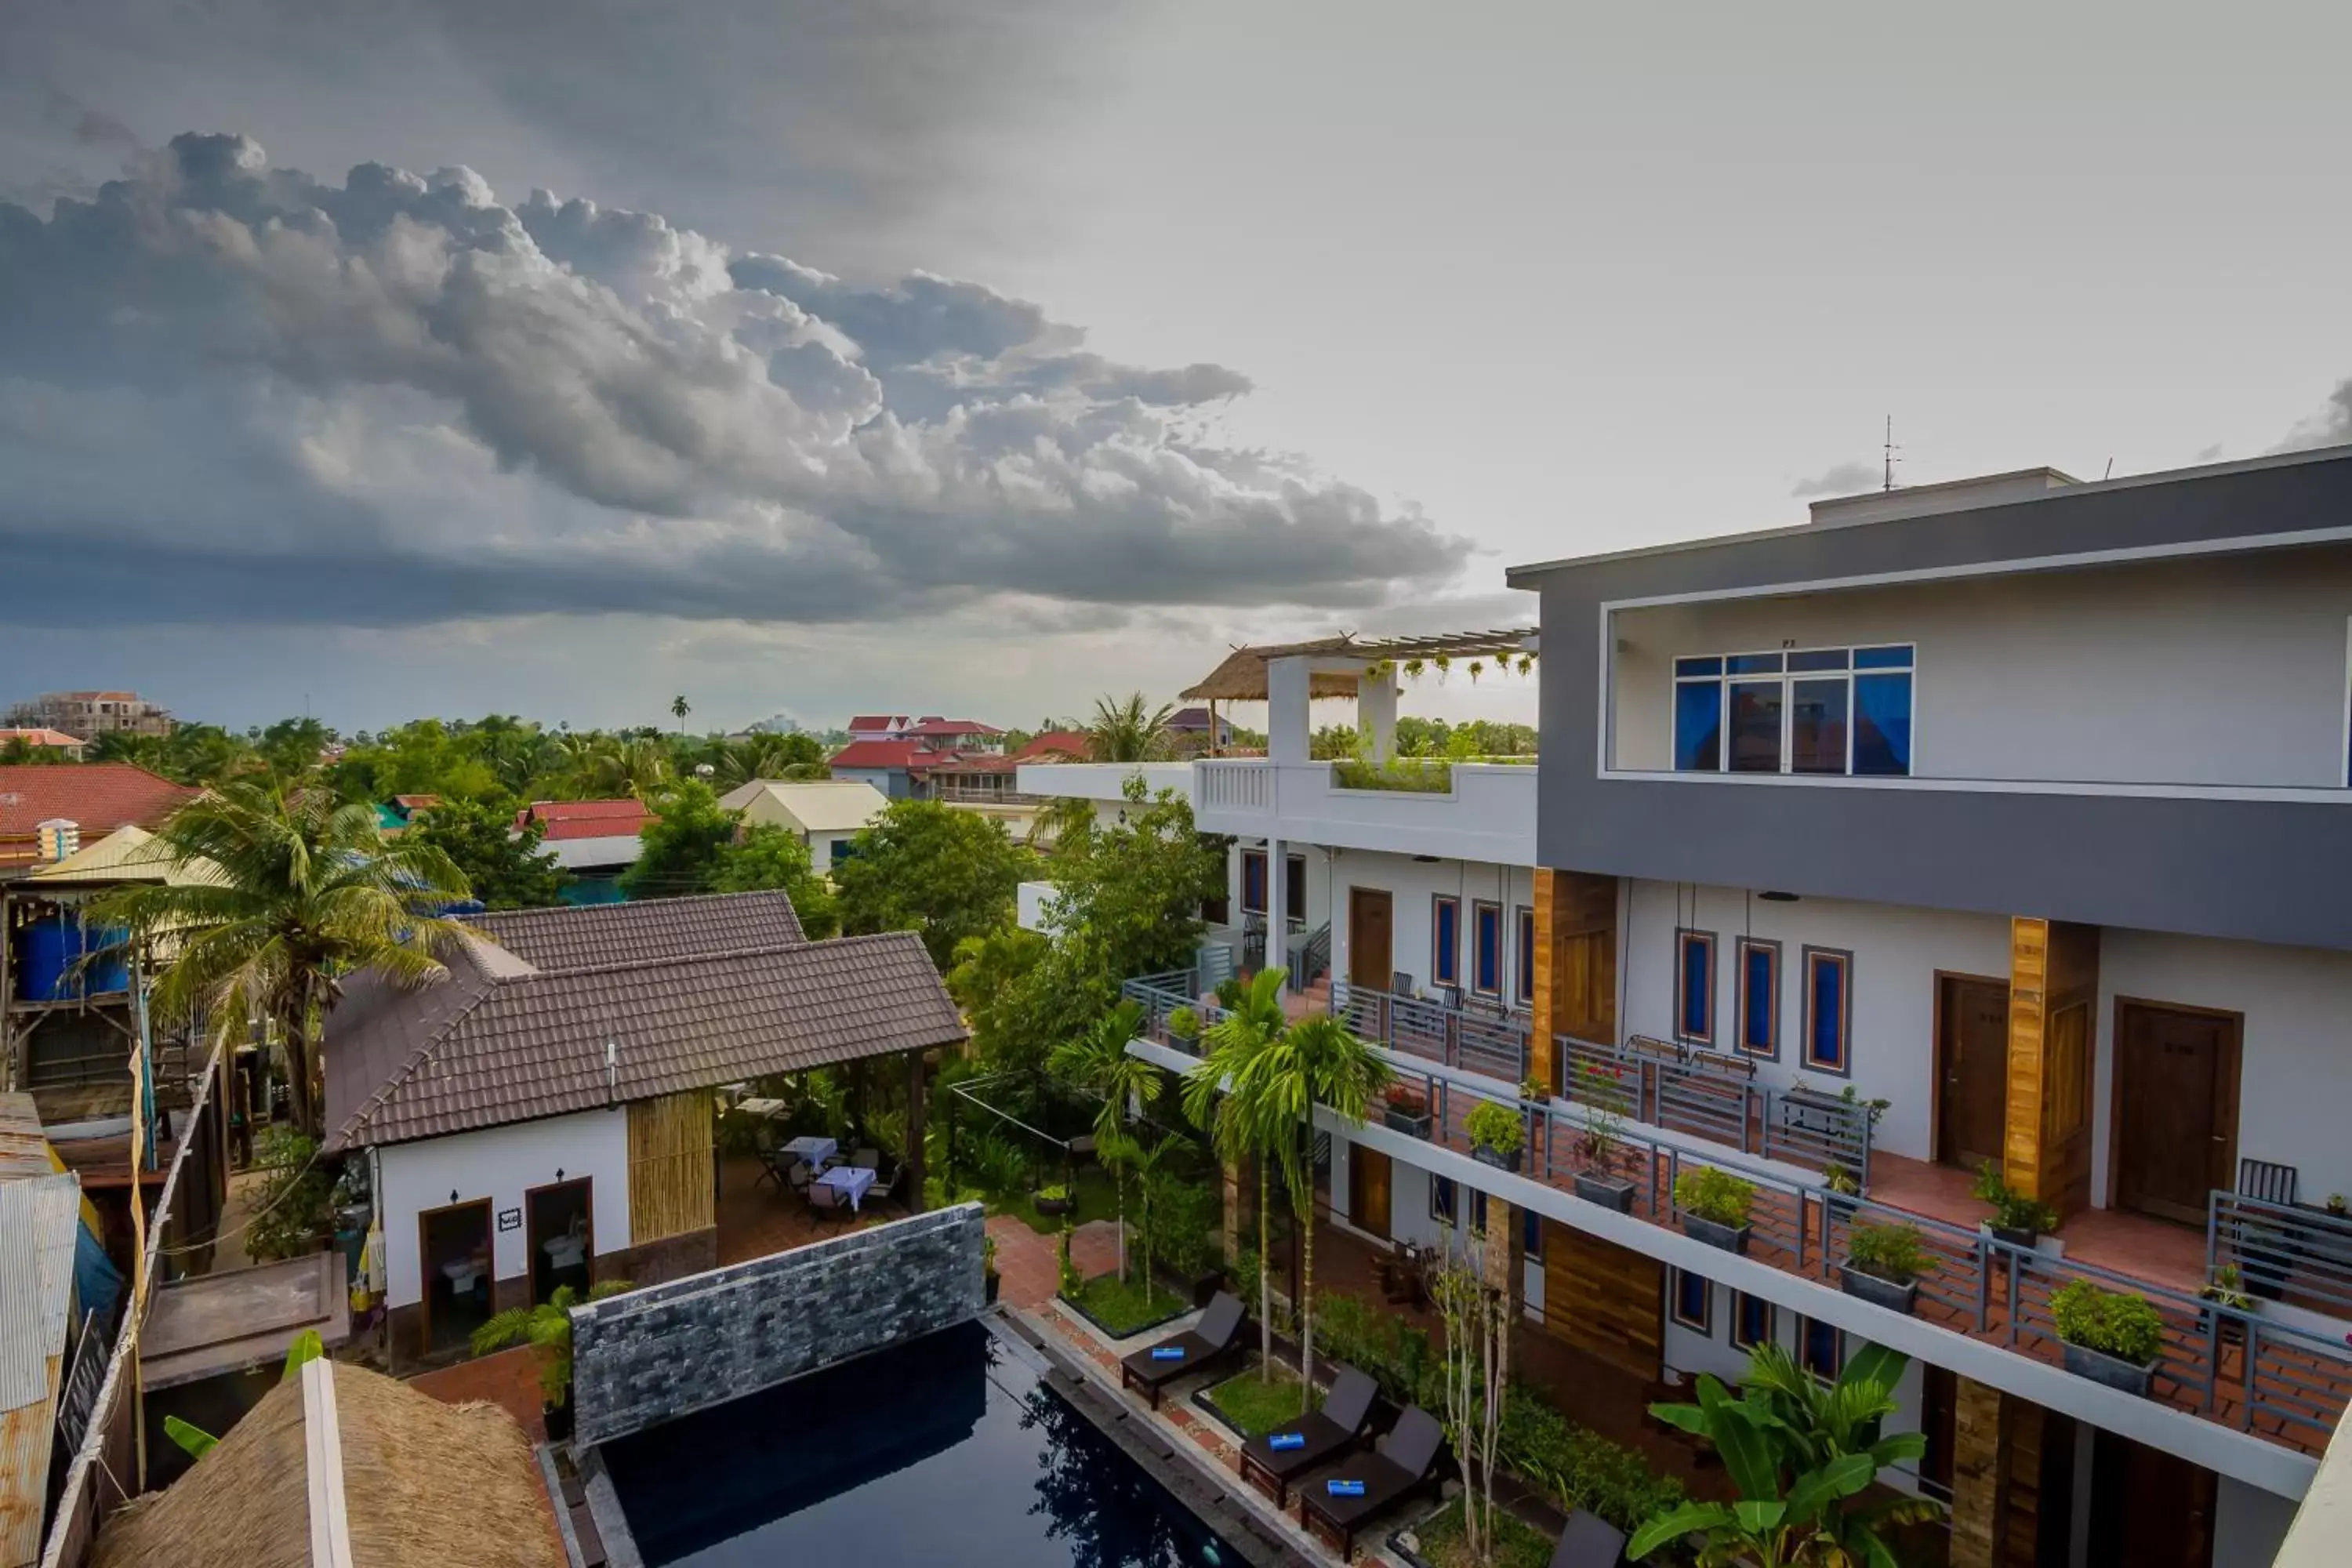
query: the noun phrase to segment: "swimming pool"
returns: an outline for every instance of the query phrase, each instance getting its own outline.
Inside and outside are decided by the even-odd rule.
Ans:
[[[981,1324],[969,1322],[604,1445],[601,1451],[624,1514],[646,1567],[740,1568],[790,1562],[852,1568],[933,1568],[941,1563],[983,1563],[998,1568],[1234,1568],[1243,1558],[1042,1380],[1043,1365]]]

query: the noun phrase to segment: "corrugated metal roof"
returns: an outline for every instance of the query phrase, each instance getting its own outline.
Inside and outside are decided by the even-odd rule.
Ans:
[[[79,1183],[68,1173],[0,1184],[0,1563],[14,1568],[39,1558],[57,1392],[71,1310],[74,1254],[80,1201]]]
[[[179,886],[219,879],[217,871],[206,861],[175,868],[167,850],[154,843],[154,835],[135,825],[126,825],[62,860],[28,874],[25,882],[51,886],[62,883],[113,884],[129,881],[155,882]]]

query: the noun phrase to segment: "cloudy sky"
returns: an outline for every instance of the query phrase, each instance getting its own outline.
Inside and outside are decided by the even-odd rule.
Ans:
[[[2352,23],[2342,6],[2065,5],[1977,5],[1919,20],[1882,5],[1391,5],[1374,0],[13,0],[0,23],[0,693],[114,684],[237,726],[308,708],[345,728],[496,709],[586,724],[659,721],[677,690],[712,725],[908,707],[1027,724],[1112,689],[1173,692],[1240,639],[1337,629],[1460,629],[1532,616],[1500,584],[1507,563],[1799,521],[1805,495],[1874,485],[1885,416],[1916,482],[2044,461],[2095,477],[2352,437],[2340,72]],[[1526,716],[1526,691],[1449,689],[1420,700],[1438,711]]]

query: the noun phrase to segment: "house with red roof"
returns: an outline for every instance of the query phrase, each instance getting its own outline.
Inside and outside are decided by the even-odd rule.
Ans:
[[[43,858],[41,827],[46,824],[63,825],[52,833],[50,859],[64,858],[85,842],[92,842],[127,825],[152,830],[175,809],[201,793],[128,763],[0,765],[0,879],[27,868]]]
[[[79,762],[83,759],[87,742],[83,740],[52,728],[39,727],[0,727],[0,752],[5,752],[16,746],[58,752],[69,761]]]
[[[615,881],[620,873],[635,863],[642,850],[641,829],[658,819],[639,799],[622,798],[583,801],[536,801],[518,812],[514,826],[519,834],[535,824],[541,831],[541,845],[572,877],[562,892],[566,903],[597,903],[617,901],[621,896]]]
[[[1034,736],[1012,755],[1014,763],[1084,762],[1089,759],[1091,752],[1090,740],[1083,731],[1065,730],[1045,731]]]

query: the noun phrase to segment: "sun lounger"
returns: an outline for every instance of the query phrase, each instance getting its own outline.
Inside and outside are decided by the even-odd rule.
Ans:
[[[1594,1515],[1579,1509],[1571,1513],[1549,1560],[1550,1568],[1618,1568],[1627,1539],[1624,1533]]]
[[[1271,1433],[1248,1439],[1242,1450],[1240,1465],[1244,1479],[1272,1497],[1279,1509],[1287,1505],[1289,1481],[1351,1449],[1362,1437],[1378,1392],[1371,1377],[1353,1368],[1341,1368],[1319,1410],[1313,1411]],[[1275,1446],[1274,1438],[1296,1435],[1304,1440],[1297,1446]]]
[[[1436,1462],[1443,1445],[1443,1430],[1435,1418],[1417,1405],[1408,1409],[1372,1452],[1352,1455],[1315,1471],[1297,1485],[1303,1523],[1312,1534],[1332,1545],[1344,1562],[1351,1557],[1355,1535],[1374,1518],[1420,1490],[1436,1486]],[[1328,1488],[1332,1482],[1361,1482],[1361,1494],[1333,1495]]]
[[[1154,1409],[1158,1408],[1162,1391],[1179,1378],[1221,1363],[1239,1350],[1243,1309],[1240,1301],[1229,1294],[1221,1292],[1212,1301],[1193,1329],[1173,1335],[1147,1349],[1129,1354],[1121,1363],[1122,1387],[1142,1387]],[[1154,1352],[1181,1351],[1176,1356],[1155,1356]]]

